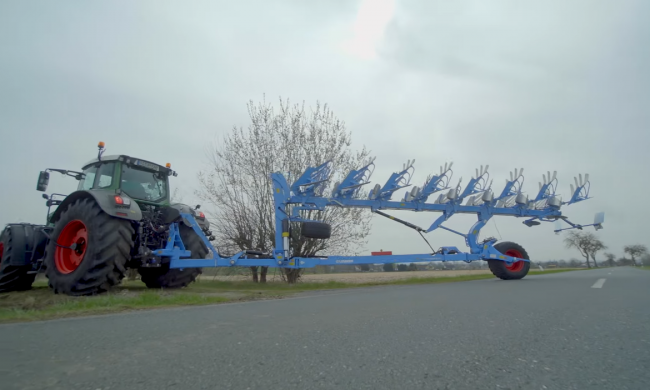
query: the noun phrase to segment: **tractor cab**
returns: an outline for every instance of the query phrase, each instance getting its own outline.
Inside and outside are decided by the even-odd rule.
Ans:
[[[79,181],[78,190],[114,190],[125,194],[139,203],[161,206],[169,204],[169,176],[175,175],[168,163],[166,167],[143,160],[124,155],[115,155],[92,160],[83,167],[83,179]]]
[[[83,192],[91,192],[96,199],[106,207],[115,208],[127,207],[132,200],[139,205],[140,209],[144,206],[162,207],[170,206],[169,176],[177,176],[176,172],[171,169],[171,164],[168,163],[164,166],[140,159],[124,155],[117,155],[103,156],[104,148],[104,142],[99,142],[98,147],[99,151],[96,158],[84,164],[81,172],[50,168],[40,172],[37,185],[37,191],[45,192],[49,183],[50,172],[56,172],[73,177],[79,181],[76,192],[72,194],[72,198]],[[43,198],[47,199],[47,224],[50,225],[57,212],[51,212],[51,207],[61,205],[70,195],[53,193],[49,195],[43,193]],[[119,217],[137,218],[140,211],[136,211],[132,208],[126,215],[124,210],[113,210],[113,214]],[[110,199],[109,203],[104,203],[104,199]],[[98,194],[106,193],[108,197]]]

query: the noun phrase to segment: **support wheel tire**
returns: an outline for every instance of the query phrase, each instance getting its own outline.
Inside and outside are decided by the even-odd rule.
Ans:
[[[93,198],[83,198],[71,203],[56,222],[46,249],[45,268],[50,287],[57,293],[79,296],[84,295],[92,295],[104,292],[121,282],[125,275],[126,269],[125,265],[129,259],[133,244],[134,229],[129,221],[112,217],[102,211]]]
[[[29,265],[18,266],[10,264],[13,258],[18,255],[18,251],[14,250],[12,233],[12,229],[6,228],[0,234],[0,292],[20,291],[29,290],[35,278],[36,274],[28,274],[32,267]]]
[[[488,264],[491,271],[498,278],[505,280],[510,280],[521,279],[528,274],[530,266],[530,262],[522,261],[518,261],[508,266],[505,261],[497,260],[488,260]],[[494,248],[505,255],[518,258],[529,259],[529,257],[525,249],[521,246],[513,242],[501,242],[494,245]]]
[[[329,239],[331,236],[331,225],[323,222],[303,222],[301,229],[301,235],[306,238],[323,239]]]
[[[196,279],[202,272],[202,268],[170,269],[170,263],[164,263],[161,267],[155,268],[141,268],[138,270],[141,276],[141,280],[149,288],[154,288],[158,289],[162,288],[169,289],[180,288],[185,287],[196,280]],[[198,258],[205,258],[208,253],[208,249],[200,237],[195,233],[193,229],[181,223],[179,229],[181,238],[187,250],[191,251],[191,257],[195,259]]]

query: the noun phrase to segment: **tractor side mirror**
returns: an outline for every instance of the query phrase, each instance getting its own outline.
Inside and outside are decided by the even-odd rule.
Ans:
[[[37,184],[37,191],[41,191],[42,192],[46,191],[47,187],[49,183],[49,173],[45,171],[40,171],[39,176]]]

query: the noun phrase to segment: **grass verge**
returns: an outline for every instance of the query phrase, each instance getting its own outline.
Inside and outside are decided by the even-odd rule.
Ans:
[[[300,283],[293,285],[278,283],[259,284],[250,282],[210,281],[202,281],[180,290],[147,290],[140,281],[126,282],[109,293],[91,297],[72,297],[53,294],[44,281],[35,282],[32,290],[0,294],[0,323],[30,321],[89,315],[114,313],[126,311],[179,306],[216,304],[228,302],[281,298],[301,292],[389,285],[406,285],[448,283],[495,278],[490,274],[480,274],[450,277],[410,278],[389,281],[362,283],[346,283],[333,281],[322,283]],[[549,274],[570,271],[559,269],[543,271],[531,271],[529,275]]]

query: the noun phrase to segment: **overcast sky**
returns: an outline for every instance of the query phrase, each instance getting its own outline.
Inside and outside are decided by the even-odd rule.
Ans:
[[[650,2],[644,0],[444,1],[425,0],[195,1],[45,1],[3,0],[0,4],[0,179],[3,185],[0,224],[22,221],[43,223],[46,209],[35,186],[39,171],[47,167],[76,169],[96,155],[96,143],[102,139],[107,145],[107,154],[130,154],[161,163],[170,162],[180,175],[171,184],[181,189],[185,203],[195,203],[196,173],[206,167],[205,145],[229,131],[233,125],[247,126],[246,101],[283,97],[313,105],[318,100],[328,104],[353,133],[354,147],[367,146],[378,159],[373,181],[382,183],[408,159],[417,159],[413,184],[422,185],[427,175],[446,161],[454,161],[455,180],[463,175],[465,184],[477,166],[489,163],[497,194],[511,169],[525,167],[527,193],[534,195],[543,172],[557,170],[561,192],[567,199],[573,175],[590,173],[593,199],[562,210],[577,223],[590,223],[596,211],[606,211],[606,228],[597,233],[617,256],[625,244],[649,243],[646,222],[650,213],[641,201],[648,191],[648,160],[650,113]],[[522,244],[534,260],[579,257],[578,252],[566,249],[550,223],[528,229],[519,219],[498,216],[483,232]],[[427,253],[426,244],[411,230],[376,216],[367,250],[392,250],[398,253]],[[447,244],[465,248],[462,238],[438,230],[429,236],[435,248]],[[76,187],[75,180],[53,174],[49,191],[68,192]],[[427,227],[438,214],[402,213],[397,214]],[[466,231],[476,218],[459,215],[448,226]]]

